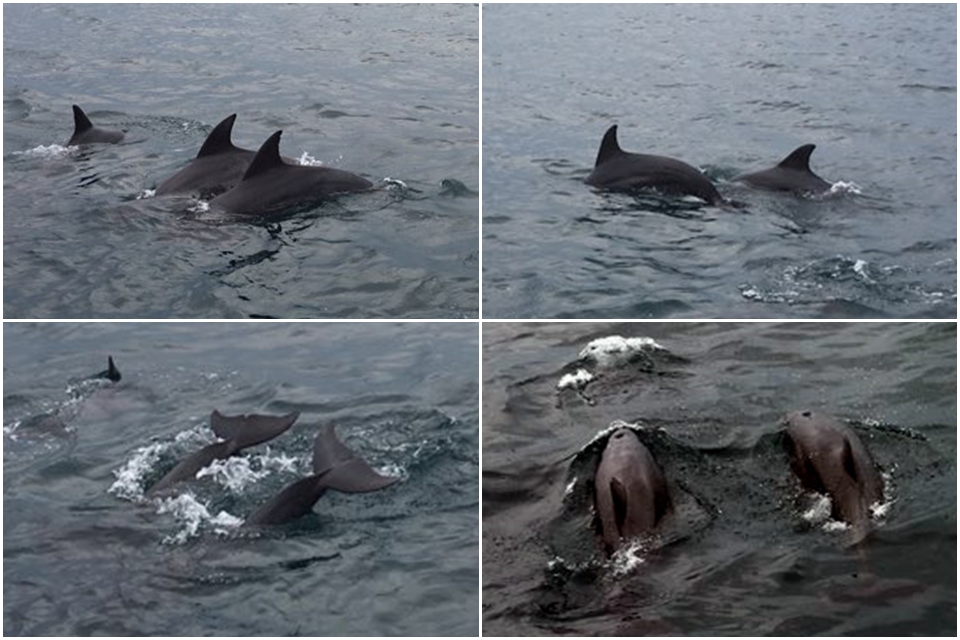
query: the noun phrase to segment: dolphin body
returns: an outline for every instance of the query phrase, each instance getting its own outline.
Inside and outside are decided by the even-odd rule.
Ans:
[[[333,168],[292,165],[285,163],[279,153],[279,143],[282,131],[277,131],[264,142],[238,185],[210,201],[211,208],[239,214],[267,214],[315,203],[333,195],[371,190],[374,185],[365,179],[349,172]]]
[[[876,465],[868,450],[853,430],[832,416],[807,410],[791,412],[783,419],[786,429],[786,446],[792,469],[805,488],[827,495],[831,498],[833,518],[852,524],[855,543],[863,539],[869,531],[870,517],[870,506],[883,500],[883,482]]]
[[[601,143],[594,168],[585,181],[588,185],[609,190],[628,191],[649,188],[671,195],[693,195],[715,205],[723,204],[724,200],[709,179],[697,169],[677,159],[661,156],[626,152],[620,148],[617,138],[617,125],[613,125],[606,132]]]
[[[812,172],[809,166],[810,157],[816,146],[812,144],[807,144],[799,147],[793,151],[777,165],[771,168],[755,172],[742,174],[733,178],[733,181],[739,181],[758,189],[774,191],[786,191],[798,194],[819,194],[831,189],[832,185]]]
[[[206,138],[197,155],[188,165],[161,183],[156,190],[156,196],[181,194],[207,198],[213,197],[227,191],[238,183],[254,158],[256,152],[236,147],[231,140],[232,130],[237,114],[231,114],[217,125]]]
[[[292,426],[299,416],[299,411],[282,416],[251,415],[233,416],[225,416],[214,410],[210,419],[212,431],[223,440],[207,446],[182,461],[149,489],[148,495],[154,495],[183,480],[194,478],[197,472],[215,460],[228,458],[241,450],[270,440],[280,435]]]
[[[649,450],[631,429],[621,428],[616,430],[609,436],[594,477],[595,509],[601,525],[603,542],[608,554],[616,551],[623,540],[636,537],[654,530],[663,518],[673,507],[662,470]]]
[[[95,375],[94,378],[102,379],[106,379],[112,382],[119,382],[122,377],[111,356],[108,356],[108,368],[105,370]]]
[[[156,189],[156,196],[179,195],[190,195],[200,198],[209,199],[228,191],[238,184],[254,159],[256,152],[235,146],[232,141],[232,130],[238,114],[231,114],[214,127],[203,143],[196,157],[185,167],[172,176],[163,181]],[[285,163],[296,164],[292,158],[283,158]]]
[[[370,492],[385,488],[397,482],[398,478],[381,476],[337,438],[332,424],[322,426],[315,440],[313,459],[313,474],[290,484],[269,501],[260,507],[246,519],[245,525],[269,525],[286,523],[310,512],[317,501],[329,489],[347,493],[359,493]]]
[[[72,146],[95,143],[119,143],[124,137],[123,132],[98,128],[93,125],[81,108],[77,105],[72,106],[74,116],[75,126],[74,132],[67,145]]]

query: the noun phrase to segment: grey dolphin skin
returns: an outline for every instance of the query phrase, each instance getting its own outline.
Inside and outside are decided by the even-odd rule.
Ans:
[[[620,148],[617,138],[617,124],[608,129],[602,140],[593,171],[585,180],[588,185],[609,190],[628,191],[649,188],[670,195],[693,195],[713,205],[723,204],[724,200],[709,179],[697,169],[679,160],[662,156],[625,152]]]
[[[74,116],[75,126],[74,132],[67,144],[69,146],[94,143],[118,143],[124,138],[124,134],[121,132],[94,127],[90,120],[78,105],[72,106]]]
[[[360,493],[376,491],[394,484],[399,478],[381,476],[337,438],[333,425],[328,424],[321,427],[315,441],[313,459],[313,474],[289,485],[272,499],[260,507],[246,519],[245,525],[268,525],[285,523],[309,513],[328,488],[347,493]]]
[[[666,481],[661,469],[649,450],[631,429],[619,428],[611,434],[606,444],[594,478],[595,506],[601,525],[603,542],[608,554],[617,551],[622,540],[635,537],[653,530],[672,507]]]
[[[161,183],[156,190],[156,196],[180,194],[191,195],[202,198],[210,198],[225,192],[239,183],[256,154],[254,151],[236,147],[231,140],[232,130],[237,114],[231,114],[217,125],[206,138],[197,155],[187,166]]]
[[[279,153],[279,143],[282,131],[277,131],[262,145],[240,182],[234,188],[210,201],[211,208],[239,214],[268,214],[318,202],[331,195],[372,190],[374,184],[350,172],[332,168],[292,165],[285,163]]]
[[[182,461],[149,489],[148,494],[153,495],[180,481],[193,478],[198,471],[217,459],[226,459],[244,449],[270,440],[280,435],[292,426],[299,416],[299,412],[294,412],[281,416],[253,415],[225,416],[214,410],[210,419],[212,431],[223,440],[207,446]]]
[[[798,147],[774,167],[756,172],[742,174],[733,178],[733,181],[743,182],[757,189],[776,191],[787,191],[799,194],[819,194],[831,189],[832,185],[814,174],[809,167],[810,156],[816,147],[813,143]]]
[[[805,488],[828,495],[832,501],[833,518],[852,524],[855,542],[862,540],[869,531],[870,517],[870,505],[883,501],[883,482],[876,465],[868,450],[852,429],[832,416],[808,410],[790,412],[783,420],[786,430],[786,446],[792,469]]]

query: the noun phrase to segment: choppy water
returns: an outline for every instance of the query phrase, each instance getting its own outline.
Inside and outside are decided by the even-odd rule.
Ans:
[[[265,317],[462,318],[478,316],[478,46],[478,8],[474,5],[38,5],[4,6],[4,315],[8,318],[128,318]],[[275,131],[282,128],[281,153],[356,172],[377,183],[390,177],[408,186],[341,198],[273,224],[218,219],[191,212],[192,204],[160,198],[136,199],[194,158],[210,128],[232,112],[238,114],[233,141],[243,148],[256,149]],[[72,103],[81,104],[96,125],[126,130],[126,143],[73,152],[63,149],[73,130]]]
[[[955,323],[631,324],[504,324],[485,322],[482,329],[483,395],[483,630],[485,635],[948,635],[956,629],[956,327]],[[605,561],[599,554],[589,516],[577,504],[589,483],[580,478],[591,441],[615,420],[644,424],[651,432],[644,438],[668,476],[689,496],[683,522],[652,550]],[[808,514],[777,437],[780,417],[798,407],[826,411],[853,422],[886,477],[886,510],[863,545],[849,549],[845,533],[822,512]],[[638,362],[602,368],[577,356],[594,339],[615,336],[652,338],[665,349]],[[583,368],[601,376],[580,391],[556,389],[562,377]]]
[[[5,324],[4,329],[3,598],[5,635],[475,635],[478,630],[478,436],[477,327],[470,324],[257,324],[54,324]],[[396,485],[370,494],[327,493],[307,516],[289,524],[257,530],[239,529],[243,517],[307,471],[318,423],[334,421],[341,439],[380,472],[402,478]],[[178,486],[169,499],[143,499],[142,492],[184,456],[213,440],[207,418],[214,407],[227,414],[302,412],[289,432],[216,466],[217,473]],[[82,379],[104,368],[107,354],[112,353],[124,378],[116,385]]]
[[[483,6],[484,195],[483,232],[484,318],[738,318],[883,317],[952,318],[956,316],[956,77],[956,5],[716,5],[580,4],[544,6],[495,4]],[[747,204],[744,209],[715,208],[674,199],[597,193],[582,183],[592,168],[603,132],[616,122],[624,150],[672,156],[704,169],[724,196]],[[805,142],[817,144],[810,166],[822,178],[847,185],[838,195],[819,201],[753,191],[728,181],[738,173],[772,166]]]

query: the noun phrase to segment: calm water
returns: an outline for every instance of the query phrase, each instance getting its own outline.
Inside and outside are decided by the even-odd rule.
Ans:
[[[950,635],[956,629],[956,324],[918,324],[513,324],[483,323],[483,631],[489,635],[567,634],[580,635]],[[699,511],[672,542],[646,554],[638,567],[595,560],[593,531],[566,518],[564,495],[580,450],[615,419],[662,429],[649,437],[649,445],[670,478],[698,500]],[[848,549],[843,531],[829,531],[830,522],[804,520],[785,455],[777,442],[778,420],[788,411],[803,407],[826,411],[853,422],[887,476],[888,513],[862,546]],[[613,335],[654,338],[663,348],[642,370],[635,365],[602,369],[578,361],[578,352],[594,339]],[[556,390],[561,376],[584,366],[604,375],[582,392]]]
[[[495,318],[597,318],[956,317],[956,39],[956,5],[498,5],[483,6],[484,209],[483,214],[484,317]],[[592,168],[603,132],[615,122],[625,150],[673,156],[704,169],[725,197],[745,203],[745,209],[716,208],[677,200],[596,193],[581,182]],[[847,184],[839,195],[820,201],[753,191],[728,181],[737,173],[772,166],[804,142],[817,144],[810,166],[827,181]]]
[[[6,5],[4,9],[4,314],[6,318],[266,317],[461,318],[479,315],[478,263],[478,8],[474,5],[147,5]],[[194,158],[211,127],[233,112],[238,114],[233,141],[243,148],[256,149],[276,130],[283,129],[281,153],[357,172],[377,183],[389,177],[408,186],[338,199],[271,225],[219,219],[189,211],[191,204],[160,198],[136,199]],[[71,103],[82,105],[96,125],[127,130],[126,142],[77,153],[62,148],[73,132]]]
[[[478,631],[478,331],[474,324],[351,325],[219,324],[4,324],[4,624],[4,635],[476,635]],[[238,530],[237,523],[290,482],[307,473],[314,437],[322,420],[335,422],[340,438],[375,468],[402,480],[383,491],[362,495],[326,494],[310,514],[290,524],[259,531]],[[182,458],[212,440],[207,418],[214,407],[225,412],[302,413],[290,432],[233,458],[216,475],[179,486],[169,501],[143,499],[141,492]],[[104,368],[110,352],[124,376],[116,386],[82,380]]]

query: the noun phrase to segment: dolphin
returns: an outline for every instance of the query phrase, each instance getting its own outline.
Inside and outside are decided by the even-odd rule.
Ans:
[[[246,519],[245,525],[268,525],[285,523],[309,513],[328,488],[347,493],[360,493],[376,491],[394,484],[399,478],[380,475],[338,439],[332,424],[322,426],[315,440],[312,466],[313,474],[290,484],[269,501],[261,506]]]
[[[786,446],[792,469],[805,488],[828,495],[831,500],[833,517],[853,525],[855,543],[862,540],[869,531],[871,505],[883,501],[883,482],[877,467],[867,448],[852,429],[832,416],[808,410],[801,410],[787,414],[782,422],[786,427]]]
[[[228,458],[241,450],[270,440],[280,435],[292,426],[299,416],[299,412],[294,412],[281,416],[253,415],[225,416],[214,410],[211,415],[210,421],[212,430],[221,440],[205,447],[182,461],[149,489],[148,494],[155,494],[182,480],[194,478],[197,472],[215,460]]]
[[[71,146],[94,143],[119,143],[124,137],[123,132],[98,128],[93,125],[81,108],[77,105],[72,106],[74,116],[75,126],[74,132],[67,145]]]
[[[672,503],[662,471],[651,453],[632,430],[620,427],[610,435],[594,477],[595,507],[601,526],[603,543],[609,554],[618,549],[622,540],[635,537],[653,531],[672,507]]]
[[[172,176],[163,181],[156,189],[156,196],[177,195],[190,195],[205,199],[209,199],[227,191],[237,185],[255,157],[256,152],[238,147],[233,144],[231,137],[237,114],[231,114],[214,127],[203,143],[196,157],[185,167]],[[289,164],[297,164],[294,159],[284,157],[283,160]]]
[[[272,213],[314,203],[336,194],[373,190],[374,185],[365,179],[349,172],[333,168],[292,165],[285,163],[279,153],[279,143],[282,131],[277,131],[263,143],[238,185],[210,201],[211,208],[239,214],[261,214]]]
[[[108,368],[92,377],[100,379],[106,379],[112,382],[119,382],[121,379],[121,375],[114,363],[112,356],[108,356]]]
[[[774,167],[760,171],[738,175],[732,180],[743,182],[757,189],[777,191],[787,191],[799,194],[819,194],[831,189],[832,185],[812,172],[809,166],[810,157],[816,146],[812,144],[805,144],[796,149]]]
[[[593,171],[585,180],[586,184],[600,188],[619,191],[630,191],[646,188],[652,188],[666,194],[677,195],[693,195],[715,205],[724,203],[723,199],[709,179],[697,169],[679,160],[667,157],[626,152],[621,149],[617,140],[617,125],[613,125],[607,131],[602,140]]]

